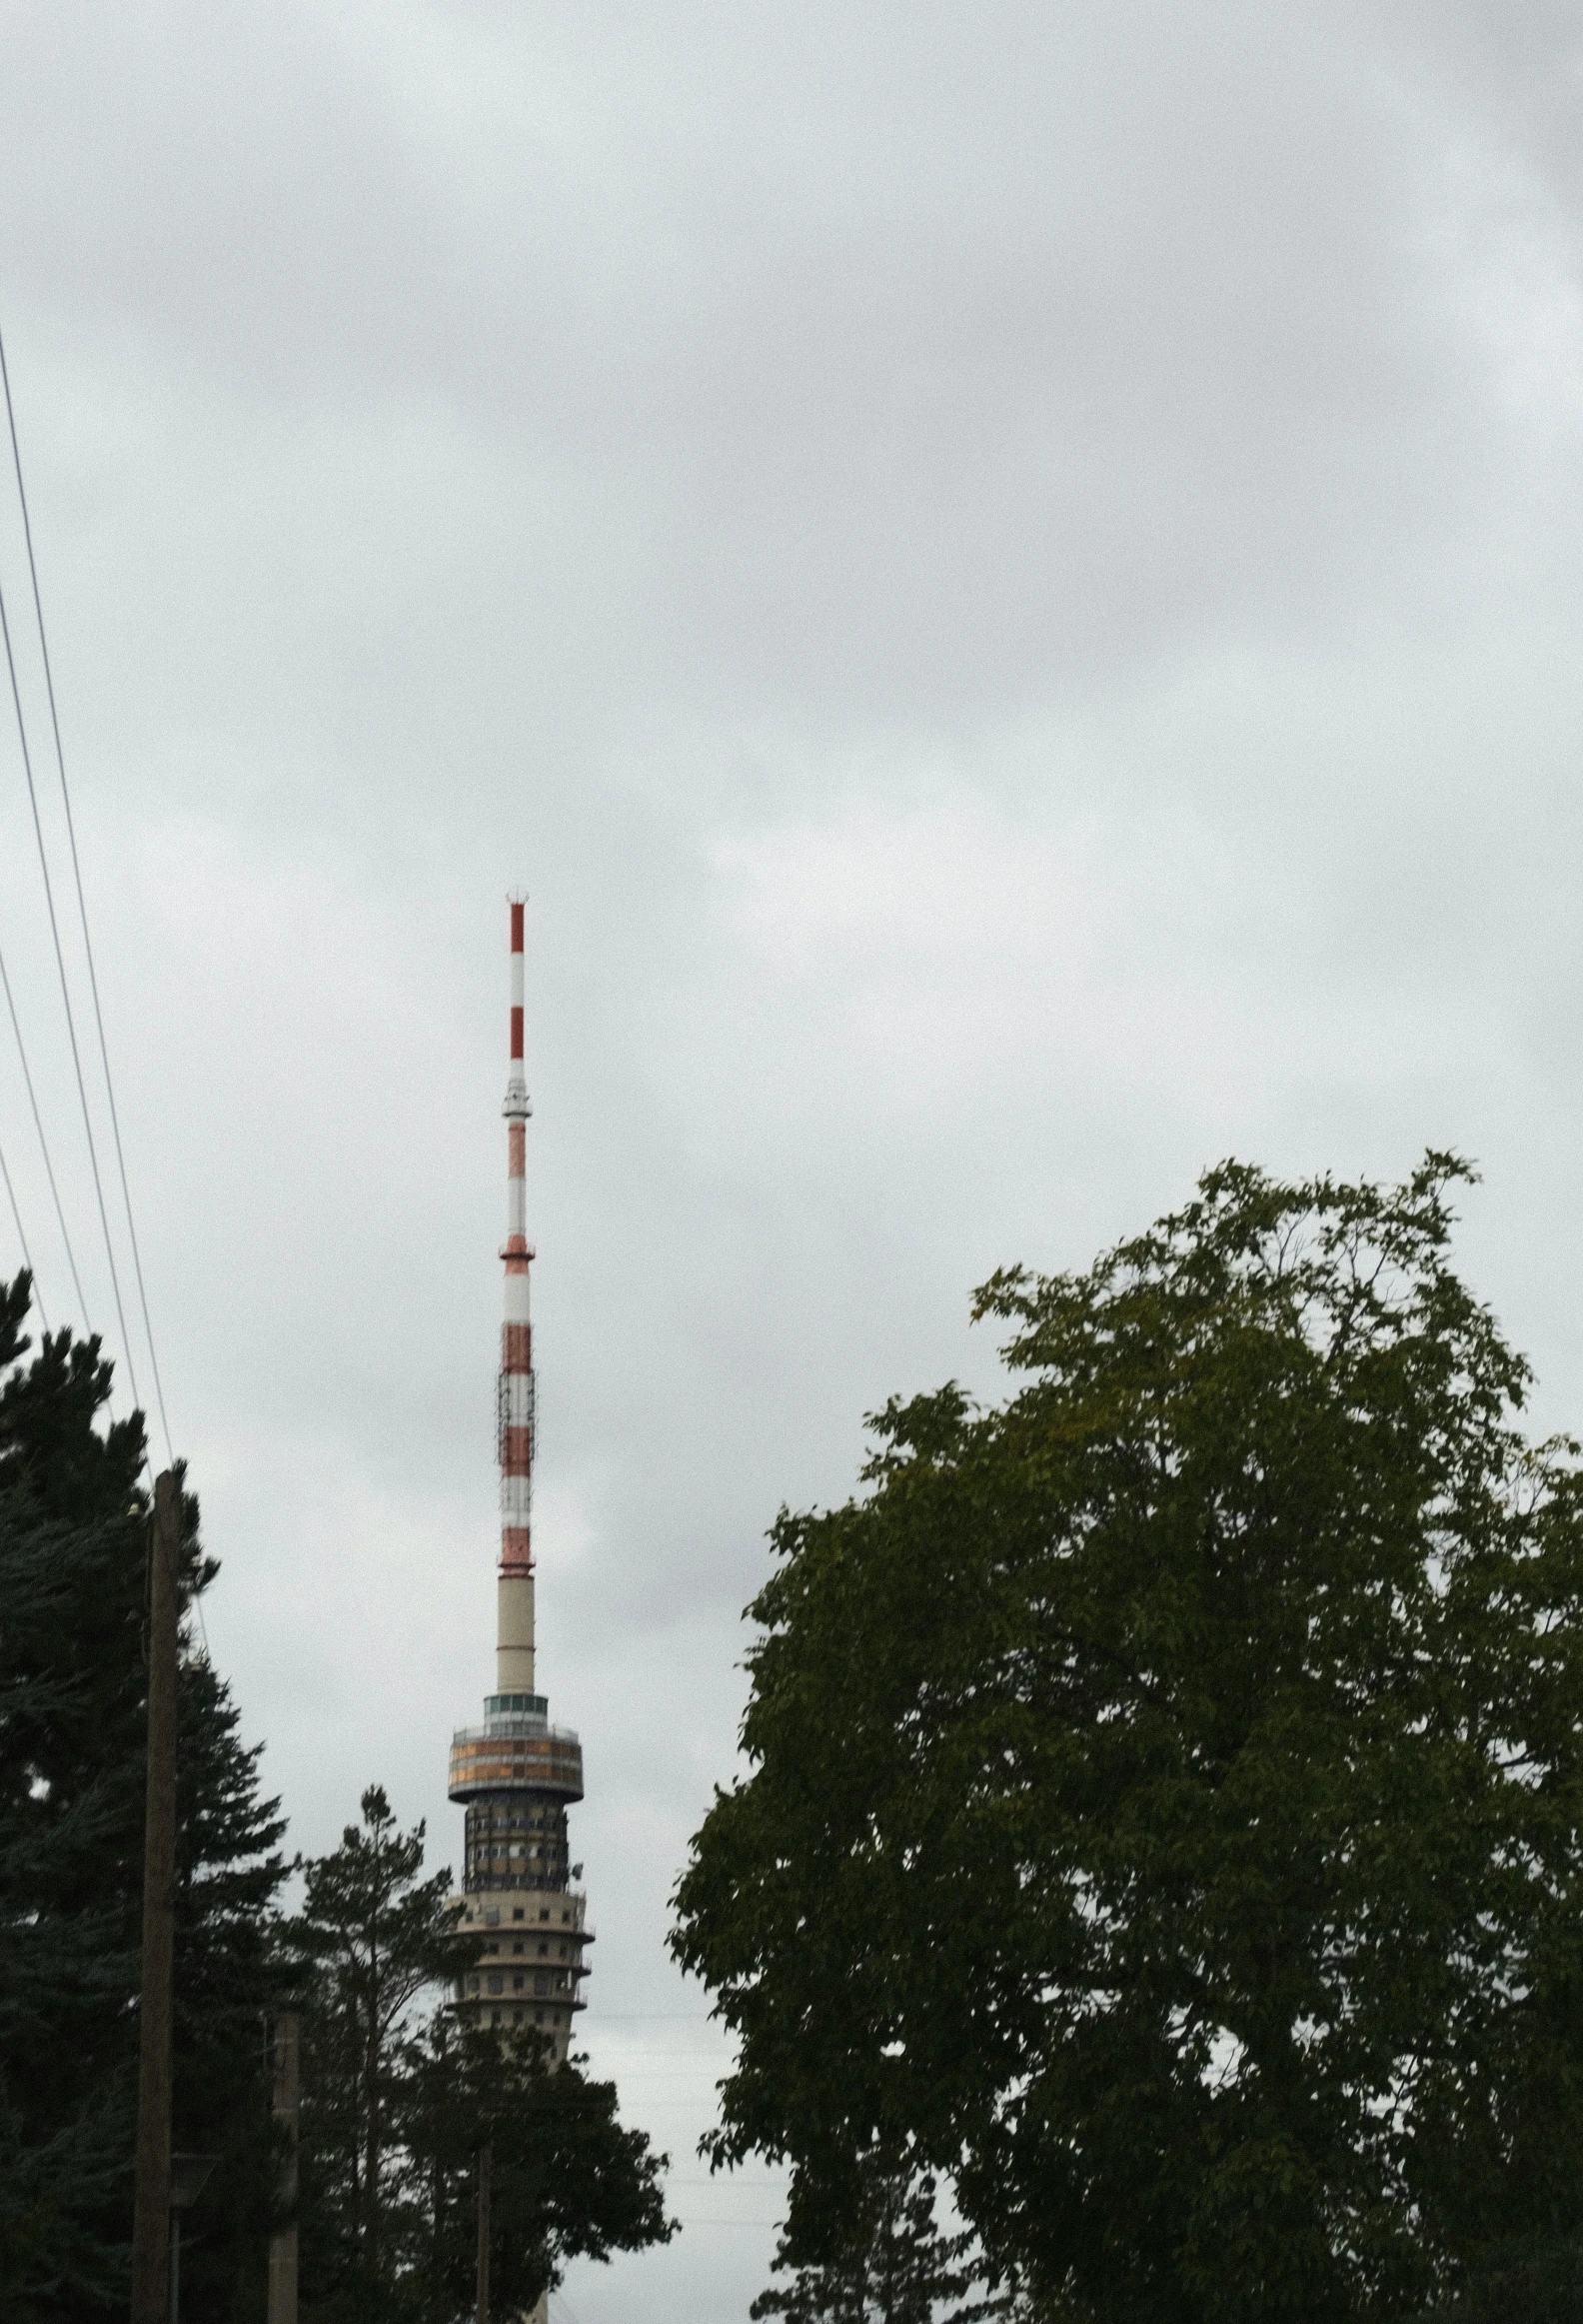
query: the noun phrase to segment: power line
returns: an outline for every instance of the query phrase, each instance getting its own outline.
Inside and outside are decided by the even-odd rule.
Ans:
[[[0,370],[45,681],[100,1054],[141,1312],[168,1458],[174,1457],[131,1200],[79,861],[25,487],[3,338],[0,334]],[[117,1284],[117,1305],[120,1312],[120,1292]],[[128,1345],[129,1377],[132,1361]]]
[[[115,1301],[134,1405],[140,1402],[103,1193],[70,998],[26,733],[26,727],[3,591],[0,587],[0,638],[4,645],[52,935],[71,1048]]]
[[[68,985],[26,731],[25,719],[3,591],[0,587],[0,636],[5,652],[59,978],[96,1194],[133,1403],[140,1404],[130,1339],[127,1331],[119,1279],[110,1232]]]
[[[32,1260],[13,1183],[5,1159],[3,1148],[0,1148],[0,1175],[3,1179],[25,1265],[29,1273],[33,1298],[37,1303],[43,1330],[47,1335],[49,1326],[38,1284],[37,1273]]]
[[[700,2010],[696,2011],[645,2012],[607,2011],[591,2012],[583,2019],[586,2025],[620,2022],[657,2022],[708,2021],[714,2012]]]
[[[86,1328],[91,1332],[92,1324],[50,1156],[13,995],[2,952],[0,952],[0,984],[3,988],[26,1088],[43,1158],[44,1165],[67,1257],[69,1267]]]

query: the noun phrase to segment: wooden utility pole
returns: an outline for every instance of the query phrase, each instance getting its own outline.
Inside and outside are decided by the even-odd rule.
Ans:
[[[149,1548],[148,1719],[139,2089],[133,2253],[132,2324],[166,2324],[171,2190],[171,2048],[176,1765],[177,1571],[181,1502],[174,1472],[167,1470],[156,1481],[154,1519]]]
[[[492,2145],[487,2143],[479,2152],[478,2185],[477,2324],[490,2324],[490,2189],[492,2162]]]
[[[289,2213],[295,2212],[298,2190],[298,2140],[300,2057],[300,2018],[293,2012],[277,2015],[272,2030],[273,2108],[275,2120],[285,2131],[287,2143],[282,2165],[278,2198]],[[267,2324],[298,2324],[298,2231],[294,2216],[288,2225],[276,2231],[270,2239]]]

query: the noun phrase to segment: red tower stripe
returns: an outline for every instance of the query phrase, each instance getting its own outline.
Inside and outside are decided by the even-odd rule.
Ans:
[[[511,1011],[511,1057],[514,1061],[523,1059],[524,1010],[520,1007],[513,1007]]]
[[[503,1369],[510,1373],[522,1373],[531,1369],[531,1325],[519,1323],[508,1323],[503,1326]]]
[[[511,951],[521,953],[524,948],[524,904],[513,902],[511,906]]]

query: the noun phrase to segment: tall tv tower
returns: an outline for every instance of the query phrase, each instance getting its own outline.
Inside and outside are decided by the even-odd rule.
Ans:
[[[529,1288],[533,1251],[526,1238],[525,1146],[531,1107],[524,1079],[524,900],[511,900],[510,1069],[503,1111],[508,1125],[508,1232],[504,1248],[505,1304],[497,1403],[497,1439],[501,1481],[501,1540],[497,1592],[497,1690],[485,1697],[483,1725],[456,1730],[450,1751],[450,1798],[466,1806],[464,1926],[485,1937],[483,1957],[456,1990],[460,2009],[486,2024],[536,2027],[564,2062],[585,1974],[584,1949],[592,1939],[583,1892],[571,1884],[583,1868],[569,1863],[567,1806],[584,1796],[582,1750],[576,1732],[549,1723],[547,1697],[535,1691],[535,1582],[531,1535],[532,1477],[536,1443],[536,1404]]]

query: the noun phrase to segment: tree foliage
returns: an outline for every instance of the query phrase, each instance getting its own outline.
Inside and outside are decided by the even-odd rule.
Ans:
[[[992,1276],[974,1309],[1011,1327],[1005,1358],[1026,1380],[1000,1409],[977,1411],[955,1385],[884,1408],[863,1495],[839,1508],[778,1520],[779,1568],[756,1601],[744,1779],[715,1800],[680,1886],[674,1945],[741,2039],[715,2152],[790,2157],[806,2205],[851,2218],[857,2158],[875,2138],[952,2174],[961,2211],[1047,2315],[1171,2324],[1405,2315],[1454,2282],[1483,2245],[1568,2224],[1583,2194],[1583,1896],[1579,1892],[1583,1527],[1574,1445],[1530,1445],[1518,1425],[1530,1374],[1449,1263],[1454,1159],[1432,1155],[1405,1185],[1280,1183],[1237,1163],[1207,1173],[1193,1202],[1076,1274]]]
[[[316,2281],[335,2288],[351,2310],[362,2296],[377,2308],[406,2266],[406,2157],[392,2126],[406,2085],[408,2018],[426,1990],[454,1974],[468,1954],[445,1871],[420,1881],[425,1849],[424,1825],[402,1834],[382,1787],[372,1785],[361,1797],[362,1824],[346,1826],[340,1848],[307,1864],[304,1905],[289,1934],[311,1980],[306,2066],[305,2143],[319,2236],[312,2242]]]
[[[9,2318],[90,2318],[124,2313],[129,2250],[141,1923],[146,1716],[143,1635],[147,1517],[142,1416],[106,1421],[111,1372],[95,1341],[51,1333],[29,1357],[27,1276],[0,1288],[0,2310]],[[176,2146],[220,2156],[184,2270],[184,2313],[196,2324],[258,2312],[276,2174],[258,2022],[279,1988],[270,1939],[270,1904],[284,1873],[274,1803],[259,1799],[258,1752],[241,1745],[236,1709],[185,1624],[179,1673],[173,2114]],[[179,1585],[186,1617],[217,1569],[199,1544],[197,1500],[185,1493]]]
[[[916,2173],[907,2158],[892,2158],[873,2148],[856,2165],[854,2199],[833,2240],[824,2221],[806,2221],[794,2192],[791,2218],[778,2243],[772,2271],[791,2280],[762,2292],[750,2309],[751,2318],[784,2317],[788,2324],[967,2324],[1008,2315],[1011,2300],[983,2295],[982,2271],[970,2232],[941,2233],[935,2222],[936,2183],[931,2173]]]
[[[1583,2243],[1574,2236],[1529,2238],[1517,2245],[1499,2246],[1483,2257],[1457,2295],[1420,2320],[1420,2324],[1574,2324],[1583,2313]]]
[[[652,2153],[646,2135],[619,2123],[616,2085],[589,2079],[577,2057],[555,2068],[545,2039],[532,2030],[467,2024],[445,2008],[431,2016],[413,2050],[408,2116],[410,2160],[415,2183],[423,2189],[423,2238],[414,2269],[426,2316],[451,2322],[472,2317],[476,2276],[478,2175],[481,2149],[491,2152],[491,2302],[503,2316],[529,2311],[544,2290],[559,2284],[569,2259],[601,2259],[670,2240],[676,2229],[666,2218],[661,2174],[669,2158]]]
[[[667,2158],[651,2154],[646,2136],[618,2123],[615,2085],[590,2082],[575,2062],[552,2072],[547,2040],[531,2028],[507,2030],[464,2022],[447,2002],[427,2006],[478,1957],[481,1939],[462,1934],[447,1872],[424,1878],[425,1826],[401,1832],[382,1788],[363,1793],[361,1824],[346,1827],[340,1848],[307,1864],[304,1906],[290,1933],[310,1983],[303,2056],[301,2249],[303,2308],[308,2324],[457,2324],[474,2313],[479,2152],[491,2148],[492,2293],[501,2315],[528,2308],[573,2256],[605,2257],[669,2238],[659,2177]]]

